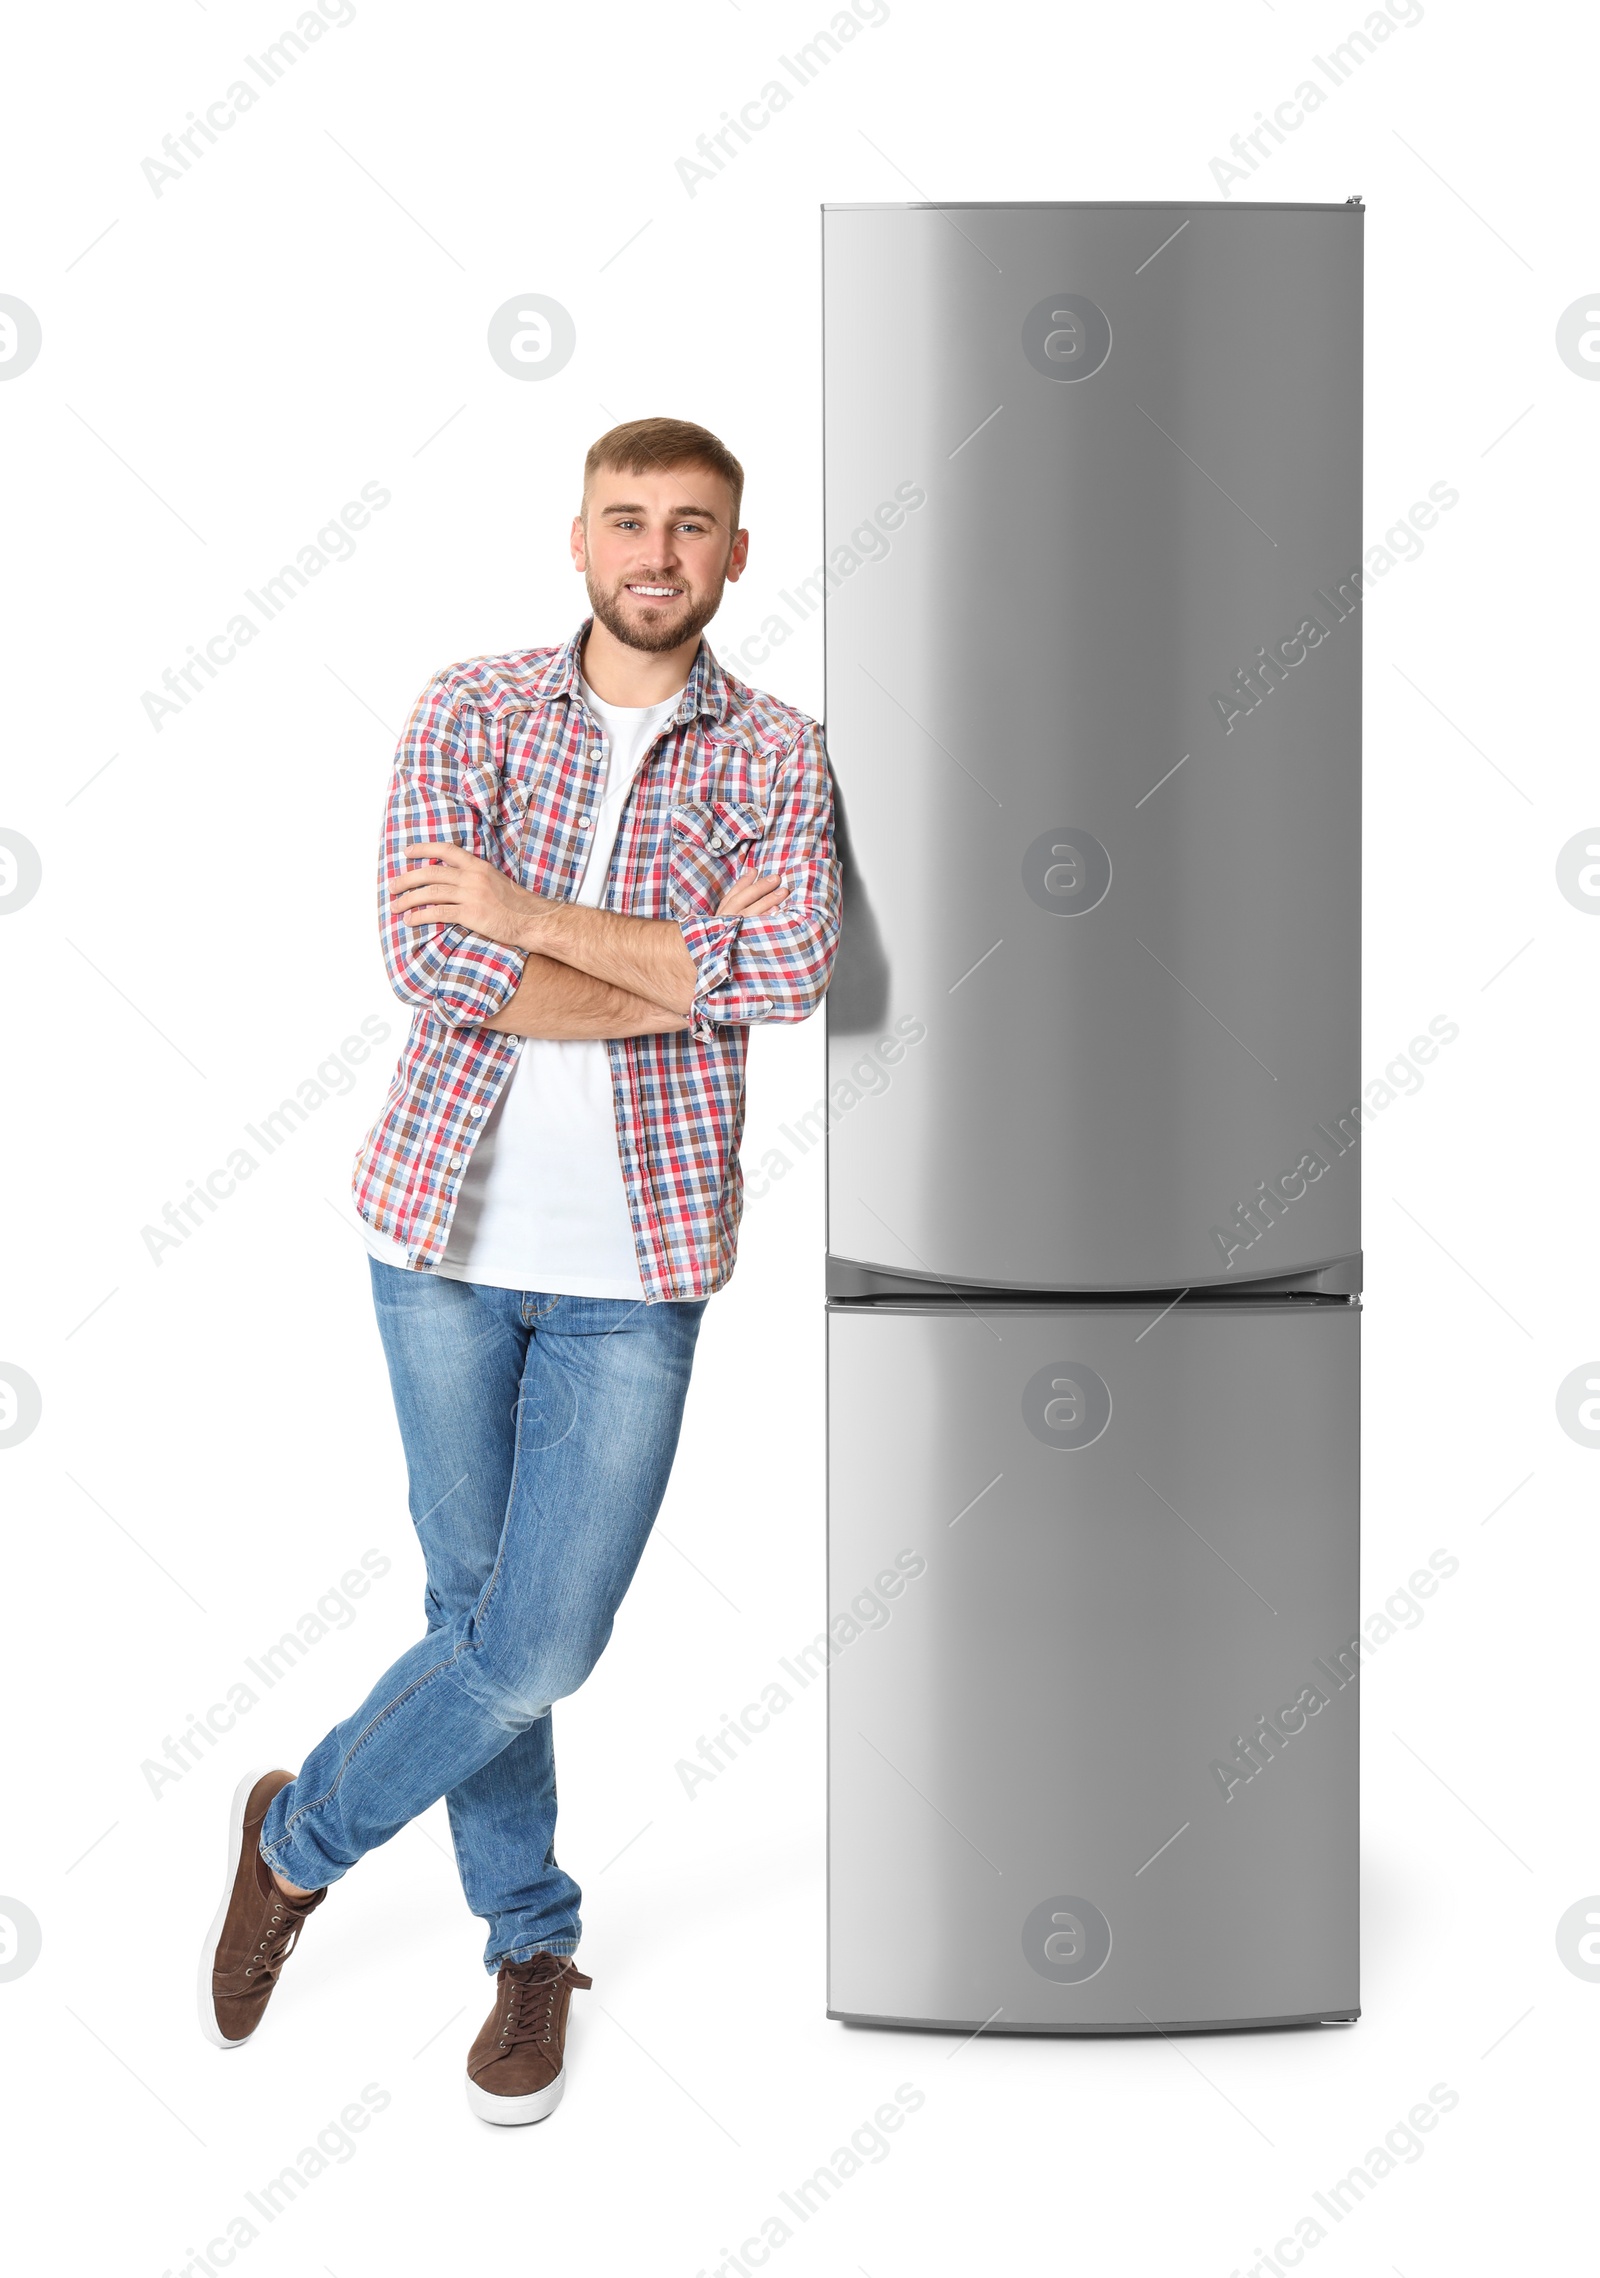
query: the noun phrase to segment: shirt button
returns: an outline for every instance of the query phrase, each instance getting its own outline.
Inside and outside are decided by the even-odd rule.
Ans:
[[[578,827],[586,830],[592,827],[593,817],[589,814],[583,814],[578,819]]]
[[[709,842],[712,851],[721,852],[726,850],[726,842],[721,836],[714,836]]]
[[[463,1166],[464,1159],[460,1156],[451,1156],[449,1166],[452,1170],[459,1169]]]
[[[484,1110],[482,1106],[473,1106],[469,1112],[471,1119],[476,1120],[482,1117]]]

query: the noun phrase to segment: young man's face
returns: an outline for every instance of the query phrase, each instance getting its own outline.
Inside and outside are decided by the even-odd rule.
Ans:
[[[624,646],[651,652],[669,651],[698,636],[720,605],[725,582],[737,581],[745,565],[749,533],[731,528],[732,498],[727,481],[709,469],[689,463],[643,474],[600,469],[593,478],[571,533],[572,560],[584,576],[594,616]]]

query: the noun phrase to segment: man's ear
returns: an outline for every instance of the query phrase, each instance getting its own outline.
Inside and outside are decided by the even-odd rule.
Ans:
[[[573,518],[570,534],[570,549],[574,568],[581,573],[586,569],[586,540],[581,510]]]

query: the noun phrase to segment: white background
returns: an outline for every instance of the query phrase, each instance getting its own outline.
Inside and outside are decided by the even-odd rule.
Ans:
[[[1459,2104],[1306,2260],[1320,2271],[1437,2274],[1542,2261],[1587,2162],[1596,1986],[1562,1964],[1556,1922],[1600,1883],[1589,1783],[1596,1456],[1557,1425],[1556,1386],[1597,1354],[1593,974],[1600,929],[1556,890],[1557,851],[1597,823],[1592,678],[1595,387],[1557,356],[1557,318],[1600,284],[1593,232],[1593,41],[1578,20],[1427,0],[1228,196],[1368,204],[1366,533],[1372,542],[1441,480],[1460,501],[1366,600],[1368,1076],[1443,1013],[1461,1034],[1367,1134],[1365,1613],[1441,1547],[1460,1569],[1364,1674],[1364,2019],[1355,2029],[1162,2040],[978,2040],[852,2031],[824,2019],[821,1686],[691,1801],[673,1767],[822,1623],[821,1151],[748,1208],[737,1276],[708,1312],[675,1481],[609,1652],[581,1696],[557,1710],[564,1859],[584,1881],[586,1932],[565,2106],[545,2128],[494,2133],[468,2116],[460,2073],[489,1992],[436,1809],[349,1876],[312,1923],[256,2046],[224,2059],[195,2028],[192,1963],[217,1893],[225,1799],[249,1763],[293,1764],[421,1627],[421,1572],[346,1177],[401,1035],[372,922],[376,835],[396,731],[422,682],[452,658],[567,637],[584,606],[565,548],[583,448],[613,420],[664,411],[705,421],[745,459],[753,567],[711,634],[725,655],[820,558],[818,203],[856,198],[1217,199],[1212,163],[1366,19],[1335,0],[1105,10],[892,5],[692,198],[675,165],[830,18],[825,0],[551,9],[363,1],[160,197],[140,168],[295,18],[261,0],[101,5],[15,17],[7,37],[4,273],[44,327],[39,361],[0,390],[6,498],[3,824],[39,849],[41,890],[0,927],[11,1093],[0,1355],[41,1387],[43,1421],[1,1457],[8,1603],[1,1889],[40,1923],[39,1961],[0,1987],[9,2217],[31,2231],[26,2268],[176,2273],[370,2081],[389,2106],[237,2260],[254,2278],[447,2266],[709,2273],[903,2081],[926,2101],[773,2263],[784,2271],[904,2278],[933,2269],[1245,2272],[1438,2081]],[[159,1266],[140,1234],[372,1013],[394,1039]],[[392,500],[336,563],[156,733],[140,700],[371,480]],[[391,1571],[200,1763],[153,1795],[141,1768],[371,1548]],[[822,1091],[821,1022],[754,1037],[747,1163]],[[578,349],[559,376],[519,385],[485,351],[490,313],[532,291],[572,311]],[[820,712],[820,616],[757,676]]]

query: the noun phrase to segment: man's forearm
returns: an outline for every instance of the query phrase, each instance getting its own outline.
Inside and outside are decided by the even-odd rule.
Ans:
[[[541,902],[530,917],[518,945],[613,986],[635,1000],[642,999],[681,1018],[667,1025],[685,1025],[698,987],[698,972],[678,925],[670,920],[646,919],[569,903]]]
[[[687,1030],[687,1012],[681,1014],[550,956],[530,951],[515,993],[485,1026],[521,1036],[555,1040],[594,1040]]]

